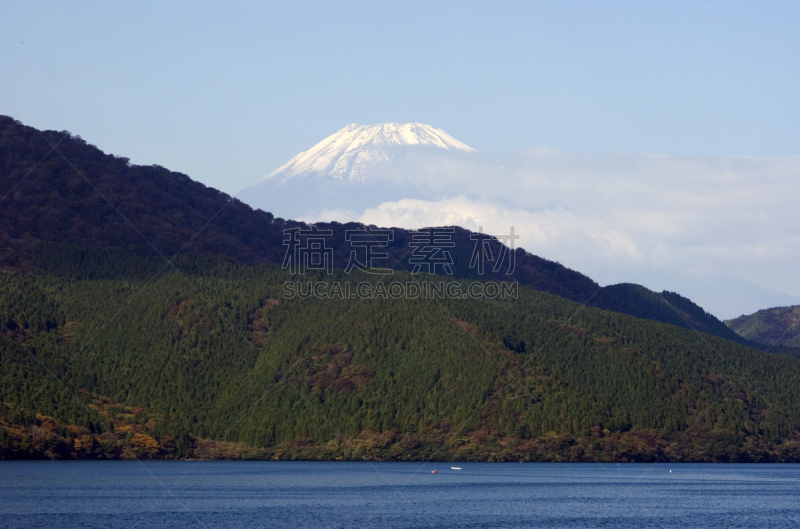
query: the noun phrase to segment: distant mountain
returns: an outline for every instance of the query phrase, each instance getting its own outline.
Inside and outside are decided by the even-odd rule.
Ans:
[[[785,307],[780,307],[761,310],[751,315],[744,315],[724,322],[727,326],[745,339],[767,346],[779,346],[800,347],[800,305]]]
[[[279,216],[309,220],[322,220],[355,218],[367,209],[385,202],[407,199],[439,199],[443,196],[439,183],[419,173],[421,167],[451,166],[477,152],[440,129],[422,123],[361,125],[352,123],[305,151],[295,156],[280,167],[241,193],[241,199],[252,206],[271,211]]]
[[[390,162],[401,153],[392,149],[398,146],[429,147],[467,152],[476,152],[472,148],[453,138],[442,130],[420,123],[397,124],[393,123],[362,125],[352,123],[317,144],[308,150],[297,155],[263,179],[283,181],[291,178],[309,175],[324,176],[353,181],[362,181],[375,176],[376,165],[383,162]]]

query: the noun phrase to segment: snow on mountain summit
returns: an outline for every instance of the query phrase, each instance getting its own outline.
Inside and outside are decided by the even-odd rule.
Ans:
[[[472,148],[453,138],[442,130],[420,123],[397,124],[393,123],[362,125],[352,123],[325,139],[308,150],[297,155],[267,176],[264,180],[276,178],[285,181],[291,177],[311,173],[321,174],[352,181],[362,181],[369,177],[371,171],[377,163],[392,161],[393,154],[399,146],[425,146],[467,152],[475,152]]]

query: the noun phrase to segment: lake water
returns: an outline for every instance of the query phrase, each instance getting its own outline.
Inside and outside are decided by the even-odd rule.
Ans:
[[[429,463],[274,462],[107,462],[0,462],[0,527],[17,528],[48,527],[83,528],[225,528],[244,527],[393,528],[652,527],[800,527],[800,465],[610,464],[524,464],[462,463],[462,470],[451,470],[451,464]]]

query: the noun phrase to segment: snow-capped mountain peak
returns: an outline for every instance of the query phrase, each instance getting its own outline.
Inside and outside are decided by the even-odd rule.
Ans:
[[[360,181],[367,179],[377,163],[391,161],[398,148],[410,146],[424,146],[456,151],[475,152],[472,148],[453,138],[442,130],[425,124],[417,123],[398,124],[394,123],[363,125],[352,123],[325,139],[308,150],[297,155],[267,176],[264,180],[275,179],[285,181],[293,177],[310,173],[328,175],[338,179]]]

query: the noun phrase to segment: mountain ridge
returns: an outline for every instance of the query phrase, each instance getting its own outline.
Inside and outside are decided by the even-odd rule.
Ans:
[[[0,117],[0,187],[14,190],[5,199],[0,210],[0,266],[23,271],[29,264],[37,241],[151,252],[170,257],[184,251],[241,263],[282,262],[286,253],[284,229],[309,228],[308,224],[284,219],[251,207],[219,191],[159,166],[138,166],[129,164],[126,158],[106,154],[82,140],[57,131],[38,131],[6,117]],[[586,300],[599,286],[587,277],[556,263],[517,249],[515,274],[509,278],[577,300]],[[335,230],[329,243],[333,248],[334,268],[345,269],[352,252],[344,232],[349,229],[368,229],[363,223],[317,223],[320,229]],[[411,270],[408,242],[412,240],[412,230],[393,228],[396,236],[388,245],[388,266]],[[468,277],[470,255],[474,242],[470,231],[453,226],[452,235],[457,245],[453,258],[456,276]],[[58,143],[69,163],[51,150],[51,143]],[[501,244],[495,239],[486,239],[496,255]],[[489,270],[487,279],[503,278]]]
[[[0,115],[0,186],[11,191],[4,199],[0,211],[0,266],[24,272],[29,266],[38,242],[90,246],[159,254],[169,258],[185,252],[246,264],[282,263],[286,254],[285,229],[309,229],[309,224],[274,217],[271,213],[255,209],[221,192],[159,166],[138,166],[129,164],[126,158],[110,155],[65,132],[40,131]],[[477,234],[456,226],[451,228],[453,276],[477,280],[514,281],[584,304],[714,334],[753,347],[759,346],[740,337],[686,298],[682,310],[660,296],[640,286],[601,286],[585,275],[518,248],[513,251],[516,264],[511,274],[488,267],[482,276],[471,266]],[[352,248],[346,238],[346,230],[367,230],[363,223],[317,223],[317,228],[333,232],[328,242],[332,248],[333,268],[345,270],[350,262]],[[380,265],[410,271],[414,266],[410,243],[415,235],[413,231],[393,227],[394,238],[386,243],[387,260]],[[494,237],[485,239],[490,253],[510,259],[510,250]],[[67,160],[50,150],[57,143]]]
[[[800,347],[800,305],[782,307],[775,307],[761,310],[749,315],[745,315],[725,321],[725,325],[744,338],[768,347],[781,346]]]

